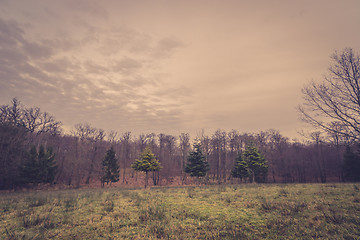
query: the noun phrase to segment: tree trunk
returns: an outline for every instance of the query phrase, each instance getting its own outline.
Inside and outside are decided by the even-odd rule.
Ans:
[[[90,164],[90,168],[89,169],[87,178],[85,183],[88,184],[90,183],[90,179],[92,178],[92,174],[94,169],[94,165],[96,158],[97,150],[97,146],[94,146],[94,149]]]
[[[148,184],[148,171],[146,171],[145,182],[145,190],[147,188]]]

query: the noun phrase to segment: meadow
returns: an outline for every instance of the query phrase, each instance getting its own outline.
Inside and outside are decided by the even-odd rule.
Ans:
[[[315,239],[360,239],[360,184],[269,184],[225,185],[194,187],[162,187],[147,189],[125,189],[117,188],[60,190],[56,191],[9,192],[0,192],[0,239]]]

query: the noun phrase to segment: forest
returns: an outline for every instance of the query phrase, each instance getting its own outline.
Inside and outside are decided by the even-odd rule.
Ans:
[[[191,176],[184,171],[188,155],[191,150],[194,141],[188,133],[183,133],[178,136],[151,133],[134,136],[131,132],[119,133],[112,131],[107,133],[103,130],[84,123],[75,125],[71,134],[62,134],[61,122],[56,120],[54,116],[37,108],[28,108],[22,105],[18,99],[14,98],[10,104],[1,106],[0,114],[0,189],[11,189],[24,186],[24,182],[21,176],[22,169],[31,155],[48,155],[55,173],[53,177],[45,177],[44,181],[39,180],[27,181],[32,186],[42,183],[65,185],[75,187],[100,182],[102,175],[102,162],[108,149],[113,148],[115,152],[120,172],[119,183],[123,185],[132,185],[140,181],[141,174],[134,171],[130,166],[148,146],[162,165],[162,169],[156,173],[157,180],[152,184],[167,185],[192,183]],[[196,136],[209,167],[206,177],[207,183],[237,183],[241,180],[233,178],[231,173],[239,153],[243,151],[247,145],[254,144],[264,156],[268,165],[267,175],[265,181],[271,183],[341,182],[346,180],[346,166],[344,162],[344,157],[352,145],[348,138],[337,135],[325,135],[320,132],[313,132],[307,142],[291,141],[276,130],[263,131],[259,133],[241,133],[235,130],[228,132],[218,129],[210,136],[203,134]]]

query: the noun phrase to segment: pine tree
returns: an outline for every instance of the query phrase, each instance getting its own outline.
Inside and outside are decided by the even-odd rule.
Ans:
[[[250,173],[250,181],[253,182],[266,182],[267,175],[268,171],[268,167],[267,162],[264,157],[259,151],[256,146],[252,145],[248,145],[250,146],[247,146],[243,154],[243,156],[248,166],[248,169]]]
[[[162,167],[160,163],[152,152],[149,147],[146,147],[142,153],[140,155],[139,159],[136,159],[134,163],[130,166],[136,171],[140,171],[145,172],[146,176],[145,177],[145,189],[148,185],[148,174],[151,170],[152,172],[159,171],[160,171]]]
[[[206,175],[209,170],[209,165],[205,157],[202,152],[200,143],[195,143],[193,146],[194,150],[190,152],[187,158],[187,163],[185,167],[185,172],[190,174],[190,176],[194,176],[198,178],[206,176]]]
[[[48,148],[45,152],[45,149],[42,144],[39,149],[38,157],[39,169],[39,175],[42,183],[52,183],[54,180],[57,172],[57,168],[58,168],[55,161],[55,155],[53,152],[52,148]]]
[[[112,182],[118,182],[119,180],[120,172],[118,162],[117,164],[116,154],[112,146],[106,153],[105,157],[102,162],[102,166],[103,174],[101,178],[102,185],[103,187],[105,182],[106,183],[108,184],[110,181],[110,186]]]
[[[48,183],[53,183],[55,179],[56,175],[58,172],[58,167],[56,164],[55,157],[55,153],[54,153],[52,148],[49,148],[46,154],[45,163],[46,161],[47,174],[45,180]]]
[[[242,179],[246,179],[250,175],[249,168],[247,163],[243,157],[241,151],[237,156],[235,164],[232,170],[232,177],[236,178],[240,178],[242,182]]]
[[[33,146],[30,150],[26,157],[24,164],[22,165],[20,170],[21,174],[21,182],[24,184],[31,183],[35,184],[40,182],[39,173],[38,154],[35,146]]]
[[[30,150],[24,163],[20,168],[21,176],[21,182],[24,184],[33,183],[31,184],[46,183],[51,183],[54,181],[57,171],[57,167],[55,159],[55,155],[50,147],[45,152],[45,148],[42,144],[37,152],[35,145]]]

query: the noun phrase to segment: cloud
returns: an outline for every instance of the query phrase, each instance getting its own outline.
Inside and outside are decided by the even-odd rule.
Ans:
[[[158,41],[156,46],[154,49],[154,56],[157,57],[168,57],[172,56],[175,50],[181,47],[184,47],[185,45],[183,42],[174,37],[167,37]]]
[[[20,26],[16,21],[12,20],[5,20],[0,18],[0,28],[1,44],[9,45],[13,45],[18,41],[22,42],[23,40],[22,36],[24,33],[24,32]]]
[[[70,9],[75,12],[82,14],[86,14],[92,17],[106,19],[108,18],[108,14],[107,10],[100,5],[98,1],[88,0],[78,0],[74,1],[70,0],[67,0],[66,3],[69,8]]]
[[[128,57],[124,57],[124,58],[115,61],[113,66],[112,70],[116,72],[118,71],[126,75],[133,74],[141,69],[143,65],[141,62],[134,59]]]
[[[116,26],[110,25],[111,26],[102,27],[88,26],[89,32],[94,39],[99,43],[97,50],[102,54],[107,57],[116,55],[122,52],[133,55],[134,54],[138,54],[142,55],[150,52],[152,48],[151,45],[153,40],[151,36],[145,33],[141,33],[132,28],[128,27],[124,25],[120,25]]]
[[[76,65],[67,57],[61,57],[48,61],[42,62],[40,67],[45,71],[51,73],[55,74],[59,74],[67,72],[71,70],[75,70],[76,69]]]
[[[183,87],[176,87],[164,84],[163,80],[166,75],[162,72],[161,61],[170,58],[179,47],[184,45],[174,37],[159,37],[137,31],[133,29],[122,25],[114,26],[98,26],[91,23],[76,24],[75,28],[66,28],[66,25],[60,25],[54,33],[36,34],[41,30],[41,26],[31,27],[26,27],[22,20],[6,20],[0,17],[0,74],[2,87],[0,91],[0,101],[9,101],[5,98],[17,96],[25,104],[37,106],[52,113],[70,129],[72,125],[89,120],[93,125],[108,129],[145,131],[151,129],[155,131],[165,124],[180,126],[182,113],[180,101],[189,92]],[[77,3],[71,3],[73,7],[72,12],[85,12],[90,13],[95,10],[95,5],[88,5],[83,8]],[[106,13],[101,10],[96,17],[106,19]],[[62,16],[59,11],[58,18]]]
[[[66,35],[66,33],[61,31],[62,32],[61,35],[63,36],[56,38],[46,38],[42,40],[42,44],[43,44],[49,48],[57,51],[57,53],[62,52],[68,52],[81,48],[83,45],[85,41],[72,38]]]
[[[153,94],[159,98],[162,98],[171,99],[176,101],[181,100],[181,101],[183,104],[187,102],[187,100],[186,99],[191,97],[193,94],[193,90],[189,87],[182,86],[180,87],[175,87],[163,89],[159,89]]]
[[[101,64],[95,62],[91,60],[85,60],[84,65],[85,68],[88,73],[93,74],[101,75],[106,73],[107,72],[111,69]]]
[[[22,47],[26,54],[30,56],[31,56],[32,60],[39,59],[46,59],[50,57],[53,53],[51,48],[42,43],[32,42],[27,41],[23,41],[23,45]]]

